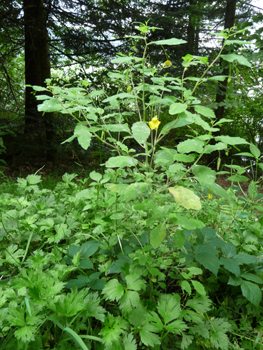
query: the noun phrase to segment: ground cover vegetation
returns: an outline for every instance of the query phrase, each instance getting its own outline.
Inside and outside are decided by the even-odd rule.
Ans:
[[[1,221],[0,226],[1,264],[0,305],[0,349],[122,349],[126,350],[155,349],[262,349],[263,322],[262,317],[263,252],[262,232],[263,228],[261,182],[260,172],[263,168],[261,151],[257,146],[241,137],[220,133],[220,126],[232,123],[230,118],[217,119],[213,109],[207,106],[202,87],[229,77],[212,74],[219,60],[235,64],[236,70],[251,64],[239,51],[226,54],[224,48],[248,44],[239,38],[247,29],[230,28],[213,34],[224,42],[212,61],[208,57],[188,54],[182,58],[181,76],[171,75],[172,62],[169,56],[169,48],[184,45],[185,40],[172,38],[152,41],[148,39],[150,33],[159,30],[147,22],[137,24],[137,35],[128,37],[132,46],[145,46],[141,56],[134,50],[127,54],[121,53],[111,61],[113,69],[107,71],[109,85],[98,89],[87,79],[82,79],[73,86],[61,86],[49,78],[46,87],[35,85],[31,88],[37,92],[38,111],[42,113],[60,113],[76,121],[73,134],[64,141],[64,146],[77,141],[86,152],[95,140],[102,160],[99,168],[90,172],[86,177],[65,173],[60,181],[44,184],[39,171],[17,180],[3,180],[0,185]],[[252,161],[246,167],[229,161],[221,170],[221,157],[232,148],[239,149],[237,157],[245,157]],[[170,147],[162,143],[169,134],[185,127],[184,139]],[[162,47],[166,57],[161,66],[152,64],[150,57],[152,47]],[[217,171],[201,163],[202,156],[217,152]],[[216,175],[226,175],[233,185],[226,190],[216,183]],[[250,180],[247,192],[242,191],[240,182]],[[198,77],[188,74],[194,67],[202,72]],[[103,159],[103,146],[109,150],[109,158]],[[112,86],[117,88],[112,94]]]

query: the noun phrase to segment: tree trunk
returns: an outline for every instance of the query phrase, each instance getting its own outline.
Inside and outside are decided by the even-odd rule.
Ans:
[[[228,78],[226,78],[223,82],[219,82],[217,91],[216,100],[217,108],[215,112],[216,118],[218,122],[222,117],[223,119],[225,107],[224,106],[224,102],[226,98],[227,88],[227,84]],[[225,16],[225,20],[224,29],[229,29],[234,26],[235,18],[236,4],[236,0],[227,0]],[[227,67],[223,68],[222,75],[229,75],[229,68],[227,64]],[[221,67],[223,63],[224,64],[222,60],[221,61]]]
[[[199,37],[199,25],[200,15],[199,15],[197,10],[198,6],[198,0],[190,0],[189,2],[188,15],[187,36],[186,54],[194,55],[198,55]],[[192,66],[190,66],[185,72],[184,77],[195,76],[196,74],[196,67]]]
[[[47,32],[46,25],[46,16],[45,9],[43,5],[43,0],[23,0],[24,19],[25,29],[25,79],[26,85],[32,85],[45,86],[45,80],[50,77],[50,58]],[[56,147],[51,147],[55,139],[55,134],[52,126],[52,122],[54,117],[54,113],[47,113],[43,116],[37,109],[38,102],[35,97],[32,88],[28,86],[26,87],[25,104],[25,126],[24,133],[36,142],[40,148],[43,154],[46,153],[47,157],[53,160]]]
[[[192,55],[198,54],[199,36],[199,28],[197,27],[198,21],[197,6],[198,8],[198,0],[190,0],[189,3],[189,13],[187,31],[187,43],[188,53]]]

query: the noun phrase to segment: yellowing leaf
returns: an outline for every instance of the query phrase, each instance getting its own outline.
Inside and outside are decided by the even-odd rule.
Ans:
[[[189,209],[200,210],[201,208],[201,204],[200,200],[198,196],[194,194],[194,192],[186,188],[181,186],[176,186],[178,187],[172,187],[168,188],[169,191],[173,196],[176,202],[180,205],[184,207],[189,210]]]

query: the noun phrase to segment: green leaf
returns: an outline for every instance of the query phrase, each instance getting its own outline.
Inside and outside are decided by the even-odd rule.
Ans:
[[[48,91],[48,89],[44,87],[40,86],[33,85],[32,87],[34,90],[39,92],[40,91]]]
[[[134,338],[132,333],[128,334],[128,335],[123,337],[124,350],[137,350],[136,340]]]
[[[180,300],[176,295],[172,294],[162,294],[158,299],[158,313],[161,315],[163,319],[165,324],[167,324],[174,320],[178,318],[181,312],[180,304]]]
[[[183,350],[187,350],[192,343],[194,338],[192,335],[185,334],[183,333],[181,345],[181,349]]]
[[[122,74],[115,72],[108,72],[107,75],[112,79],[119,79],[123,80],[125,79],[125,75],[123,74]],[[118,58],[115,60],[119,60],[119,58],[122,62],[123,57]],[[126,57],[124,57],[124,61],[126,61]],[[115,59],[112,60],[112,61],[113,62]],[[121,61],[120,63],[122,63]]]
[[[88,241],[81,246],[81,254],[83,258],[87,258],[91,256],[98,250],[99,246],[99,242],[97,241],[89,240],[91,241]]]
[[[234,257],[236,254],[236,248],[234,244],[230,242],[228,242],[221,248],[222,250],[222,252],[228,259]]]
[[[187,153],[194,152],[201,153],[203,152],[204,142],[196,138],[194,139],[189,139],[178,144],[177,149],[179,153]]]
[[[164,125],[160,133],[161,135],[164,134],[165,134],[172,129],[175,128],[184,127],[182,126],[188,125],[193,123],[193,121],[190,121],[183,118],[179,118],[177,119],[172,121]]]
[[[142,60],[142,58],[139,58],[135,56],[130,56],[128,57],[119,57],[111,60],[112,63],[129,63],[133,61],[138,62]],[[112,72],[111,74],[113,74]],[[114,74],[116,74],[115,72]]]
[[[89,97],[93,98],[99,96],[100,96],[106,93],[105,92],[104,90],[94,90],[89,93]]]
[[[103,128],[112,132],[126,132],[130,134],[130,129],[127,123],[123,124],[111,124],[103,125]]]
[[[252,303],[254,305],[258,307],[262,298],[262,293],[260,289],[257,285],[253,283],[248,281],[242,280],[241,286],[241,290],[244,297]]]
[[[200,245],[196,246],[194,250],[195,252],[195,259],[202,265],[216,275],[217,275],[220,265],[220,263],[218,257],[217,258],[218,251],[210,245],[208,244],[203,244],[205,245]]]
[[[29,175],[26,178],[27,181],[29,185],[34,185],[39,183],[43,180],[41,180],[41,176],[33,174]]]
[[[104,344],[107,346],[111,345],[114,341],[118,341],[119,340],[122,333],[128,328],[128,324],[126,320],[123,317],[119,316],[114,317],[113,315],[109,314],[108,314],[106,319],[104,323],[104,327],[101,330],[99,334],[100,335],[102,336]]]
[[[137,142],[141,144],[147,141],[147,140],[150,135],[150,129],[148,125],[144,122],[137,122],[132,125],[132,134],[134,138]]]
[[[170,323],[165,327],[168,332],[176,334],[181,334],[183,330],[184,331],[188,329],[186,323],[181,320],[177,320]]]
[[[256,182],[252,180],[251,181],[248,187],[248,193],[251,199],[254,200],[256,195],[258,194],[257,187],[258,189],[258,185],[257,182]]]
[[[76,194],[75,199],[78,200],[87,200],[93,198],[93,194],[91,190],[89,189],[85,189],[77,193]]]
[[[99,173],[95,171],[92,171],[89,175],[91,179],[97,182],[100,182],[101,178],[102,180],[102,175]]]
[[[218,349],[220,348],[224,350],[229,348],[229,340],[226,334],[225,334],[221,332],[217,332],[219,333],[212,332],[211,337],[210,335],[210,340],[213,347],[214,348]]]
[[[86,288],[80,291],[79,291],[74,286],[71,292],[71,293],[59,295],[59,298],[55,299],[56,298],[50,298],[48,301],[48,308],[50,309],[57,314],[63,315],[63,316],[67,317],[71,317],[75,316],[78,312],[85,309],[85,305],[84,307],[83,302],[88,292]]]
[[[217,128],[212,127],[198,115],[196,114],[192,114],[194,123],[200,126],[205,130],[207,131],[211,131],[216,132],[214,131],[219,131],[219,129]]]
[[[76,135],[74,135],[70,137],[62,142],[60,143],[63,144],[67,142],[70,142],[76,138]]]
[[[161,224],[161,222],[159,225],[150,232],[150,243],[154,249],[156,249],[160,246],[166,235],[166,227],[165,223]]]
[[[180,249],[184,246],[185,242],[185,236],[181,230],[176,230],[175,234],[174,235],[174,242],[176,247]]]
[[[152,44],[161,45],[178,45],[188,43],[184,40],[175,38],[170,38],[172,39],[167,39],[163,40],[155,41],[150,42],[148,45]]]
[[[186,111],[187,107],[187,105],[182,103],[172,103],[174,104],[170,105],[169,112],[169,114],[173,115],[181,113],[185,111]]]
[[[212,302],[207,296],[203,295],[201,296],[199,296],[192,299],[188,299],[186,306],[190,307],[196,311],[197,312],[204,313],[208,312],[211,308]]]
[[[240,286],[242,282],[242,279],[239,277],[237,277],[229,275],[229,277],[228,284],[231,285],[236,286]]]
[[[179,162],[188,162],[192,163],[195,159],[197,155],[193,153],[189,155],[183,154],[177,154],[173,155],[173,159]],[[176,165],[178,164],[173,164]],[[170,171],[170,168],[169,169]]]
[[[44,101],[43,103],[38,105],[38,111],[42,112],[57,112],[63,110],[64,108],[55,98],[51,98],[49,99]]]
[[[127,313],[131,312],[133,309],[139,307],[140,303],[140,298],[139,293],[135,291],[127,290],[124,294],[119,301],[119,305],[122,312]]]
[[[135,159],[131,157],[127,156],[118,156],[114,157],[110,157],[105,164],[106,167],[109,168],[113,168],[117,167],[118,168],[131,167],[137,165],[138,161]]]
[[[79,251],[75,254],[74,255],[72,259],[72,263],[76,266],[78,266],[80,262],[81,254],[81,252]]]
[[[191,276],[196,275],[201,275],[203,272],[201,268],[195,267],[190,267],[186,269],[190,272],[189,273]]]
[[[204,322],[202,319],[202,321],[197,323],[197,324],[192,327],[192,333],[197,334],[203,338],[207,339],[209,338],[210,328],[211,328],[209,322]]]
[[[257,260],[256,256],[255,256],[242,252],[239,253],[234,257],[233,258],[237,263],[242,264],[255,264]]]
[[[135,182],[129,185],[128,185],[125,191],[123,198],[124,201],[129,201],[137,198],[142,196],[140,195],[149,189],[149,183],[137,182],[139,183]],[[114,185],[113,185],[109,187],[111,190]]]
[[[226,75],[220,75],[218,76],[214,76],[206,79],[208,80],[223,81],[227,79],[229,77]]]
[[[74,131],[74,136],[77,137],[79,143],[82,147],[83,149],[87,150],[90,145],[91,140],[92,136],[92,135],[89,131],[86,125],[81,124],[77,124]]]
[[[148,322],[147,312],[142,306],[138,306],[140,307],[133,309],[129,315],[128,314],[128,319],[130,323],[131,324],[137,329],[138,329],[146,322]]]
[[[194,106],[195,111],[200,114],[208,118],[216,118],[215,114],[213,110],[209,108],[204,106],[203,106],[198,105]]]
[[[175,224],[181,226],[186,229],[189,230],[193,230],[197,228],[202,228],[206,225],[204,223],[196,219],[190,219],[184,216],[182,216],[178,214],[176,214],[176,216],[173,220]],[[175,235],[176,235],[178,231],[176,231]]]
[[[169,191],[173,196],[176,202],[180,205],[184,207],[188,210],[190,209],[199,210],[201,209],[201,205],[200,198],[196,196],[194,192],[186,188],[181,186],[176,186],[178,187],[172,187],[168,188]]]
[[[213,145],[207,145],[205,148],[204,154],[205,152],[205,154],[209,154],[215,151],[219,150],[223,150],[227,148],[227,144],[223,143],[224,142],[220,142]]]
[[[113,301],[115,300],[117,301],[121,298],[124,293],[124,289],[122,285],[119,283],[117,279],[112,279],[114,280],[110,280],[105,286],[102,292],[104,294],[105,294],[106,299]]]
[[[173,164],[169,166],[169,173],[175,174],[181,172],[183,170],[185,170],[185,166],[184,168],[183,164],[179,163],[175,163],[177,164]]]
[[[224,334],[230,331],[232,327],[231,327],[230,323],[226,322],[223,318],[212,318],[210,322],[211,327],[210,340],[213,345],[215,348],[228,349],[229,347],[229,341],[227,336],[228,335]]]
[[[32,326],[26,325],[28,326],[21,327],[17,329],[14,333],[15,337],[19,340],[23,342],[28,343],[34,341],[36,332],[37,332],[37,328],[36,326]]]
[[[238,45],[251,45],[252,43],[247,41],[239,40],[229,40],[229,39],[225,41],[224,44],[227,45],[237,44]]]
[[[233,122],[233,119],[222,118],[218,120],[214,125],[214,126],[223,124],[224,123],[229,123]]]
[[[256,159],[259,159],[260,155],[260,151],[254,144],[250,143],[250,150],[252,154],[253,154]]]
[[[229,196],[228,192],[219,185],[215,183],[213,183],[210,188],[211,188],[211,191],[220,197],[227,199],[229,198]]]
[[[7,316],[7,320],[10,324],[10,325],[18,327],[22,327],[26,325],[25,315],[24,310],[20,309],[18,305],[12,304],[14,305],[10,305],[8,309],[9,313]]]
[[[156,334],[154,333],[158,331],[158,328],[157,328],[150,324],[146,323],[139,329],[139,331],[140,337],[143,344],[147,346],[153,347],[153,346],[161,344],[160,337]]]
[[[5,261],[10,264],[13,265],[19,266],[20,264],[20,258],[23,257],[25,251],[22,249],[18,249],[18,245],[15,245],[11,244],[6,248],[5,253]]]
[[[230,54],[221,54],[220,57],[221,57],[225,60],[229,62],[238,61],[239,64],[244,65],[248,67],[251,67],[251,63],[243,56],[232,53]]]
[[[191,294],[191,287],[189,283],[189,282],[184,280],[181,284],[181,289],[186,291],[190,297]]]
[[[26,188],[27,186],[27,180],[23,178],[17,178],[18,187],[22,188]]]
[[[129,185],[125,184],[112,184],[114,185],[110,185],[110,187],[109,187],[111,191],[119,194],[124,194],[126,191]]]
[[[232,145],[243,144],[248,144],[248,143],[245,139],[238,137],[222,136],[218,136],[214,138],[216,139],[215,140],[221,141],[222,142],[226,144]]]
[[[195,176],[196,179],[202,184],[206,184],[209,186],[210,186],[215,182],[216,176],[216,172],[210,168],[202,165],[195,165],[192,167],[192,171]]]
[[[193,285],[195,290],[201,295],[206,295],[205,289],[203,285],[198,281],[194,280],[191,280],[191,281]]]
[[[241,175],[233,175],[227,178],[228,181],[239,182],[246,182],[250,180],[245,176]]]
[[[78,334],[70,328],[68,327],[67,327],[62,330],[67,331],[80,347],[84,350],[88,350],[87,346],[85,344]]]
[[[223,257],[220,258],[220,262],[224,267],[225,269],[231,272],[237,277],[240,275],[240,268],[237,262],[232,259],[227,259]]]
[[[141,275],[134,273],[132,275],[128,275],[125,277],[127,284],[127,289],[137,291],[144,290],[146,286],[145,282],[141,277]]]
[[[218,332],[226,333],[226,332],[230,331],[232,327],[230,323],[226,321],[222,318],[212,318],[211,320],[211,324],[213,331]]]
[[[262,278],[256,275],[257,274],[247,273],[242,273],[240,276],[245,279],[259,284],[263,284],[263,282]]]

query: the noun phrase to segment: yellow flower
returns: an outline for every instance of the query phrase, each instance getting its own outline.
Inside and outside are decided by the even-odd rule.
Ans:
[[[161,122],[159,121],[157,116],[155,116],[149,123],[149,125],[152,130],[157,129],[158,129],[159,126]]]
[[[210,199],[210,201],[213,197],[211,193],[208,194],[208,199]]]
[[[172,64],[170,60],[166,60],[163,64],[163,68],[167,68],[172,65]]]
[[[127,87],[127,92],[130,92],[132,89],[132,87],[130,86]]]

